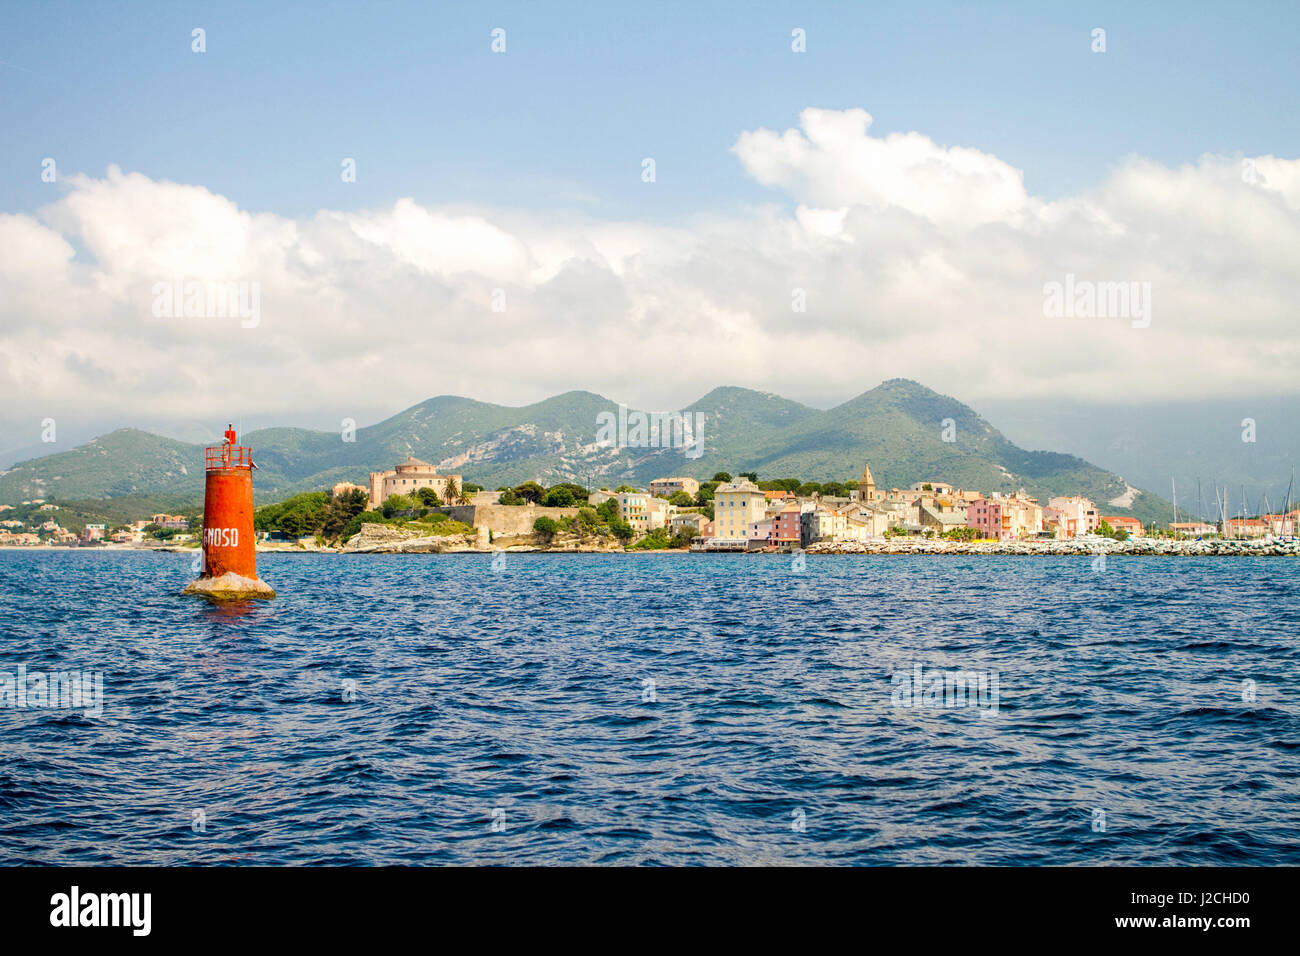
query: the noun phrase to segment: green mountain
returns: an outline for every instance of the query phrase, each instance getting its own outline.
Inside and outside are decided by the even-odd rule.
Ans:
[[[771,394],[735,387],[718,387],[684,410],[696,426],[696,447],[614,447],[597,442],[602,415],[619,417],[619,404],[587,391],[571,391],[525,407],[501,406],[453,396],[437,396],[350,435],[293,428],[268,428],[241,436],[254,449],[256,498],[260,504],[346,480],[364,484],[368,474],[415,455],[491,489],[532,479],[548,484],[567,479],[598,487],[626,482],[642,486],[655,477],[684,474],[706,480],[718,471],[757,471],[762,478],[793,477],[814,481],[854,479],[868,463],[880,487],[907,487],[918,481],[943,481],[988,491],[1025,489],[1043,500],[1057,494],[1078,493],[1094,499],[1104,511],[1135,515],[1144,521],[1169,520],[1171,507],[1159,497],[1130,487],[1122,478],[1068,454],[1024,451],[968,406],[908,380],[894,379],[825,412]],[[20,463],[0,474],[0,504],[36,497],[82,501],[131,497],[141,502],[202,502],[203,447],[125,428],[68,451]]]

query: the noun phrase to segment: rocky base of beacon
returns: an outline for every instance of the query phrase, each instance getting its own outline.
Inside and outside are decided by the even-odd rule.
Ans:
[[[270,599],[276,597],[276,592],[268,585],[259,579],[243,577],[233,572],[229,572],[221,576],[200,578],[192,582],[183,590],[183,594],[201,596],[216,600]]]

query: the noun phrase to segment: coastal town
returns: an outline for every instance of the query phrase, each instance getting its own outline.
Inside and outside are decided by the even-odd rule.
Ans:
[[[1012,493],[964,489],[939,479],[914,482],[909,488],[880,488],[866,464],[857,479],[819,483],[790,478],[760,481],[756,473],[716,473],[709,480],[681,475],[657,478],[641,489],[627,485],[591,489],[570,481],[547,487],[534,480],[490,491],[413,457],[386,470],[370,473],[366,485],[340,481],[327,491],[305,493],[257,510],[258,547],[322,550],[493,550],[497,549],[688,550],[695,552],[847,551],[914,550],[929,543],[957,551],[992,544],[995,548],[1051,542],[1132,541],[1277,541],[1294,539],[1300,509],[1271,514],[1177,521],[1149,528],[1133,516],[1106,513],[1085,496],[1063,495],[1041,501],[1022,490]],[[60,504],[34,498],[14,504],[0,503],[0,547],[52,547],[184,548],[197,546],[203,520],[196,515],[158,513],[112,526],[105,522],[61,523]]]

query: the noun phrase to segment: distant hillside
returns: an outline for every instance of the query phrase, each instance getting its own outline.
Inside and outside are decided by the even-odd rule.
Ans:
[[[256,453],[255,497],[260,504],[347,480],[363,483],[371,470],[382,470],[412,455],[464,474],[466,479],[492,488],[534,479],[548,485],[564,479],[597,486],[628,482],[642,486],[655,477],[682,474],[706,479],[718,471],[756,471],[764,478],[793,477],[816,481],[856,478],[868,462],[879,485],[905,487],[917,481],[944,480],[972,489],[1011,491],[1023,487],[1041,499],[1064,493],[1084,493],[1108,511],[1167,521],[1171,508],[1161,497],[1129,488],[1123,479],[1069,454],[1027,451],[1015,445],[970,407],[909,380],[894,379],[825,412],[771,394],[735,387],[716,388],[683,411],[701,416],[699,457],[685,457],[683,448],[601,447],[597,442],[599,415],[618,411],[618,404],[591,392],[571,391],[525,407],[506,407],[453,396],[434,397],[350,436],[295,428],[262,429],[241,437]],[[87,500],[133,496],[137,502],[202,502],[203,447],[124,428],[72,450],[23,462],[0,474],[0,503],[35,497]],[[944,441],[945,420],[951,419],[950,441]]]

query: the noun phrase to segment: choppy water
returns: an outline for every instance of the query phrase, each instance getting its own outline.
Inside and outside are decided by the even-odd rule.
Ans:
[[[161,864],[962,863],[1294,864],[1300,862],[1300,719],[1297,563],[1283,559],[1110,558],[1101,571],[1088,558],[809,557],[802,574],[782,555],[511,555],[497,571],[487,556],[260,556],[261,574],[281,592],[274,602],[219,608],[175,594],[191,576],[189,558],[174,554],[0,551],[0,671],[86,669],[105,673],[102,715],[0,706],[0,862]],[[891,676],[914,666],[998,674],[997,714],[976,709],[895,707]]]

